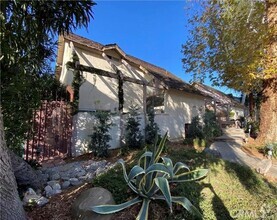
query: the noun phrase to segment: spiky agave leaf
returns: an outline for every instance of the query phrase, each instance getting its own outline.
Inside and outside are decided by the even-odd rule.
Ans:
[[[181,169],[186,169],[186,171],[190,171],[190,168],[185,164],[181,162],[178,162],[174,165],[173,172],[175,176]]]
[[[172,196],[172,198],[171,196],[172,202],[182,205],[189,213],[193,215],[199,219],[202,219],[202,215],[194,205],[185,197]],[[155,196],[154,199],[162,200],[166,200],[164,196]]]
[[[163,174],[167,176],[170,176],[171,174],[170,170],[162,163],[156,163],[154,164],[153,164],[149,167],[147,169],[144,176],[143,177],[141,181],[141,184],[143,180],[145,183],[145,190],[148,192],[154,179],[153,176],[156,177],[158,173],[159,174]]]
[[[186,210],[199,219],[202,219],[203,217],[202,215],[196,207],[185,197],[177,197],[173,196],[172,198],[172,202],[182,205]]]
[[[132,181],[129,181],[129,178],[128,178],[126,170],[124,161],[121,159],[117,161],[119,162],[117,163],[120,163],[122,165],[123,173],[124,178],[129,187],[136,193],[139,194],[139,193],[136,187]]]
[[[148,213],[149,205],[151,201],[150,199],[143,199],[143,203],[139,213],[136,219],[137,220],[147,220],[148,218]]]
[[[149,151],[147,151],[143,154],[142,154],[138,161],[138,165],[144,168],[145,169],[147,169],[149,167],[151,159],[152,159],[153,153]]]
[[[209,170],[207,169],[198,169],[196,170],[195,170],[187,172],[182,173],[178,175],[173,176],[173,178],[168,182],[187,182],[192,181],[199,180],[203,178],[207,175]]]
[[[161,157],[162,160],[164,165],[167,167],[170,172],[170,177],[172,178],[174,174],[173,165],[172,160],[170,158],[166,157]]]
[[[117,205],[102,205],[94,206],[90,209],[93,211],[100,214],[109,214],[117,212],[122,210],[133,205],[142,201],[142,199],[138,197],[135,198],[127,202]]]
[[[159,161],[160,157],[161,154],[164,148],[167,138],[167,136],[168,132],[165,133],[167,134],[165,134],[160,142],[158,147],[156,151],[154,153],[153,151],[154,156],[153,160],[154,159],[153,163],[157,163]]]
[[[170,212],[172,212],[172,199],[170,191],[169,184],[167,179],[163,177],[158,177],[154,179],[155,183],[162,193],[170,209]]]
[[[141,175],[145,173],[145,170],[141,167],[137,165],[135,165],[131,170],[128,176],[128,181],[130,181],[137,177],[137,176]]]

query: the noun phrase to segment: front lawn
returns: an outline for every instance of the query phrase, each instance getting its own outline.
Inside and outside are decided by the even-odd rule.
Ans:
[[[198,168],[210,168],[209,175],[204,179],[197,182],[181,183],[172,185],[172,195],[186,196],[203,214],[204,219],[269,219],[277,219],[277,183],[270,183],[266,180],[247,167],[221,160],[207,155],[203,152],[199,153],[192,149],[186,149],[179,147],[175,151],[171,146],[166,155],[172,159],[174,163],[179,161],[187,163],[191,169]],[[121,166],[117,166],[116,168],[94,179],[93,186],[100,186],[106,188],[111,191],[117,204],[124,202],[135,196],[128,187],[123,178]],[[150,203],[149,219],[193,219],[193,217],[180,206],[174,206],[172,215],[170,213],[168,207],[164,202],[160,201],[156,203],[154,202]],[[140,204],[132,207],[115,214],[114,219],[134,219],[139,212]],[[129,169],[134,165],[134,161],[130,159],[129,165]],[[142,153],[138,152],[135,158]]]

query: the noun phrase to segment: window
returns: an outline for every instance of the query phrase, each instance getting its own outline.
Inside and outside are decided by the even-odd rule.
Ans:
[[[154,108],[155,113],[163,113],[164,111],[164,94],[162,94],[164,93],[150,96],[149,95],[146,99],[146,105],[147,113],[151,107],[155,107]]]

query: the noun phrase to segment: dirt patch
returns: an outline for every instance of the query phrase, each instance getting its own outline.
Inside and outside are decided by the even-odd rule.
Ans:
[[[250,138],[248,142],[241,148],[243,151],[249,155],[262,159],[266,159],[266,156],[264,151],[261,146],[263,146],[255,140],[256,139]],[[277,163],[277,159],[273,158],[272,157],[272,162],[275,163]]]

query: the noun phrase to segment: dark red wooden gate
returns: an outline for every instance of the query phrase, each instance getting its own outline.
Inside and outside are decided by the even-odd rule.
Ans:
[[[30,123],[32,123],[32,130],[28,134],[28,139],[25,145],[25,160],[31,160],[31,159],[39,161],[53,159],[58,157],[63,158],[67,156],[71,156],[71,136],[72,118],[69,111],[69,104],[65,101],[43,101],[41,105],[39,110],[35,111],[33,119]]]

